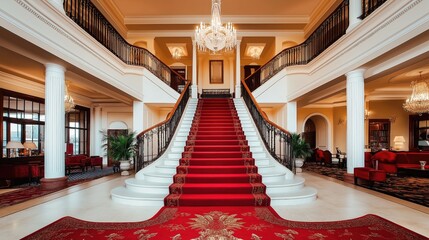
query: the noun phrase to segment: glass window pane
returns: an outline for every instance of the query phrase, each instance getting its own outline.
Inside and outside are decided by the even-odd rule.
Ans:
[[[7,126],[7,122],[5,121],[3,121],[3,133],[4,131],[2,142],[3,140],[2,145],[3,147],[2,152],[2,156],[5,157],[6,157],[7,153],[6,149],[7,141],[7,134],[4,134],[8,132]]]
[[[25,110],[24,118],[27,119],[32,119],[33,115],[32,117],[33,108],[32,108],[33,106],[32,101],[25,100],[24,104]]]
[[[4,96],[3,99],[3,115],[4,117],[8,117],[9,113],[8,115],[9,105],[9,98],[8,96]]]
[[[11,141],[15,141],[22,142],[21,137],[21,124],[11,123],[10,126],[10,137]]]

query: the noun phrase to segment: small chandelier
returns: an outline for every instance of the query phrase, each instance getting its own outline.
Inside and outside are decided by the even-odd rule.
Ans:
[[[200,50],[205,52],[207,48],[215,53],[223,49],[227,50],[231,50],[235,47],[237,42],[236,35],[236,31],[232,24],[228,23],[224,26],[221,21],[220,15],[221,7],[221,0],[212,0],[212,16],[211,23],[208,27],[203,23],[199,24],[201,25],[196,27],[195,38],[199,51]]]
[[[64,101],[65,111],[67,113],[73,111],[75,106],[74,100],[70,94],[69,95],[68,89],[69,85],[67,80],[66,82],[65,91]]]
[[[180,59],[182,56],[181,50],[179,48],[175,48],[172,54],[173,59]]]
[[[413,81],[411,84],[412,89],[412,93],[411,95],[406,101],[403,105],[403,108],[409,112],[414,113],[420,114],[424,113],[429,112],[429,86],[427,81],[426,80],[422,80],[421,73],[423,72],[420,72],[420,81]]]

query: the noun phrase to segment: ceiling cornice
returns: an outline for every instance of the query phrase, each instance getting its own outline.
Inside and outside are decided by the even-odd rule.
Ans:
[[[124,17],[124,25],[135,24],[198,24],[201,22],[209,23],[211,19],[211,15],[191,15],[187,16],[179,15],[178,16],[172,15],[167,16],[163,15],[155,16],[148,17],[144,16],[130,17]],[[277,16],[268,15],[264,16],[258,15],[248,15],[232,16],[222,15],[222,23],[230,22],[233,24],[253,24],[256,22],[259,24],[280,24],[301,23],[306,24],[309,22],[309,18],[306,16],[281,16],[277,15]]]

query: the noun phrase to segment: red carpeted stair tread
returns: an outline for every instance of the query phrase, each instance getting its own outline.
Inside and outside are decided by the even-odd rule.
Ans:
[[[244,166],[242,165],[254,165],[255,161],[253,158],[193,158],[189,159],[185,158],[181,158],[179,162],[181,166],[182,165],[187,165],[194,166],[192,165],[209,166],[214,166],[221,165],[225,166],[238,165]]]
[[[261,183],[262,179],[261,175],[257,174],[177,174],[173,176],[174,183]]]
[[[257,167],[252,165],[250,166],[238,166],[240,165],[220,166],[216,165],[212,166],[206,166],[208,165],[201,166],[197,166],[193,165],[195,166],[178,166],[177,169],[177,173],[182,174],[189,174],[196,173],[205,174],[226,173],[255,173],[259,172]]]
[[[182,158],[252,158],[252,153],[248,151],[221,151],[223,152],[217,151],[201,151],[197,152],[193,151],[195,152],[183,152],[182,154]]]
[[[203,184],[199,183],[191,183],[179,184],[173,183],[170,187],[170,192],[176,194],[248,194],[261,193],[265,193],[266,189],[265,185],[261,183],[256,183],[252,184],[246,183],[231,183],[227,184],[221,183]]]
[[[197,146],[210,145],[214,146],[221,145],[225,146],[226,145],[248,145],[248,141],[246,140],[193,140],[189,140],[186,142],[187,146]]]
[[[177,201],[175,198],[165,200],[165,205],[170,206],[174,205],[175,206],[244,206],[248,205],[253,206],[269,206],[270,200],[268,196],[264,194],[181,194]],[[173,200],[173,202],[170,201]]]
[[[219,151],[228,151],[226,152],[233,151],[241,151],[239,152],[247,151],[248,153],[249,149],[249,146],[243,145],[196,145],[194,146],[185,146],[184,150],[185,152],[188,151],[200,152],[200,151],[204,152]]]

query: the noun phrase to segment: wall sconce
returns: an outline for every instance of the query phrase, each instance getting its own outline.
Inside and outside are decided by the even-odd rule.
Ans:
[[[396,150],[400,150],[403,146],[405,142],[405,138],[402,136],[395,136],[393,141],[394,143],[394,149]]]
[[[340,117],[337,124],[340,125],[344,125],[345,123],[345,119],[342,117]]]
[[[364,114],[364,118],[365,120],[369,119],[370,113],[370,111],[366,109],[365,110]]]

